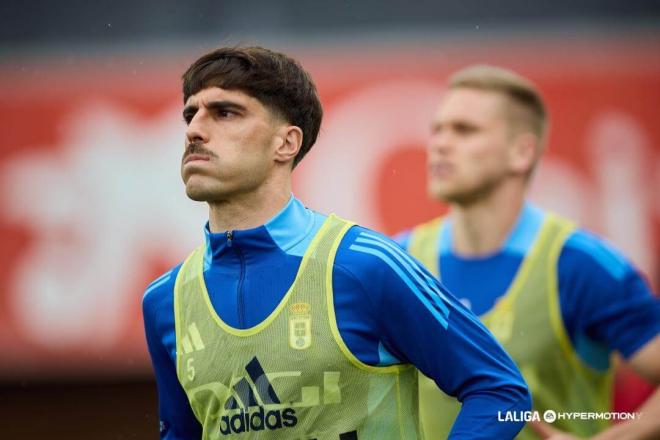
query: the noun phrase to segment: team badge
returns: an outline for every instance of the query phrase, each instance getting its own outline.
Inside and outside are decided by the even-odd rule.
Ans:
[[[290,306],[289,323],[289,344],[291,348],[301,350],[309,348],[312,342],[310,305],[306,303],[296,303]]]

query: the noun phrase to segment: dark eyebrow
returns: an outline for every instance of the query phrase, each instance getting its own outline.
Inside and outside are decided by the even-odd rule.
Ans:
[[[219,101],[211,101],[206,103],[206,107],[212,110],[217,111],[236,111],[243,112],[247,110],[245,106],[235,102],[226,100]]]
[[[229,111],[244,112],[248,109],[246,107],[238,103],[232,101],[226,100],[222,100],[218,101],[212,101],[208,102],[205,106],[209,109],[216,112],[221,111]],[[188,121],[190,119],[196,114],[199,109],[197,105],[192,104],[184,107],[182,113],[184,120]]]

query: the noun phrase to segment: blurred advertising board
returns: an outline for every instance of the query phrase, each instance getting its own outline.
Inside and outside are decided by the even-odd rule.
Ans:
[[[0,376],[4,378],[144,374],[150,370],[141,317],[141,298],[146,286],[187,254],[203,237],[206,207],[186,199],[178,173],[183,140],[179,76],[194,57],[176,53],[171,60],[90,55],[89,59],[58,59],[0,64],[0,207]],[[508,40],[487,43],[472,41],[415,46],[411,44],[362,50],[328,46],[292,50],[315,77],[326,113],[318,143],[294,174],[295,194],[311,207],[323,212],[334,212],[388,233],[395,233],[444,210],[425,196],[424,150],[429,131],[429,121],[441,95],[444,81],[452,71],[472,63],[490,63],[509,67],[534,80],[540,86],[550,110],[552,120],[548,151],[532,186],[533,199],[605,235],[632,257],[657,288],[660,242],[660,126],[657,107],[660,102],[660,55],[650,42],[579,41],[531,42]]]

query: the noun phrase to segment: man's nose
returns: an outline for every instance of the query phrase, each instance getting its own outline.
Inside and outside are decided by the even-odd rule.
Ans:
[[[198,111],[192,119],[188,125],[185,133],[187,142],[189,143],[194,142],[208,142],[208,132],[205,126],[205,120],[204,116],[201,111]]]
[[[453,142],[450,135],[445,132],[441,132],[435,134],[431,136],[429,143],[429,153],[434,154],[447,154],[452,148]]]

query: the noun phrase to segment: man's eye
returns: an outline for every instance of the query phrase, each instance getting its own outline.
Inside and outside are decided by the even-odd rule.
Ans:
[[[188,125],[189,125],[194,117],[195,116],[195,112],[184,112],[183,115],[183,119],[187,126]]]
[[[463,134],[468,134],[473,132],[476,131],[476,128],[472,126],[460,124],[460,125],[455,126],[456,133],[457,132]]]

